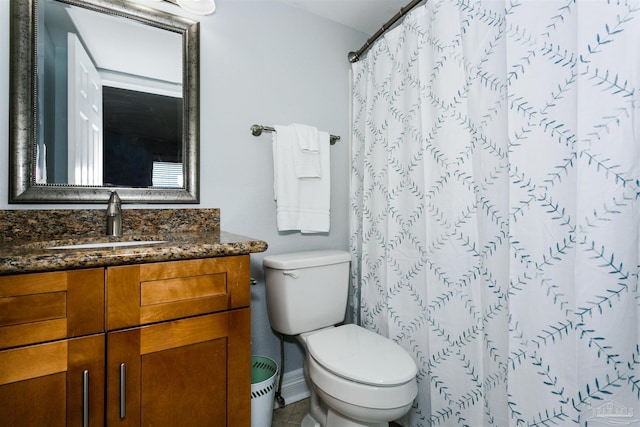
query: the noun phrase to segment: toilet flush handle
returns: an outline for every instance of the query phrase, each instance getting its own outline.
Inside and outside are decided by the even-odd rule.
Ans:
[[[295,279],[299,278],[300,275],[298,271],[296,270],[285,270],[284,269],[283,274],[291,277]]]

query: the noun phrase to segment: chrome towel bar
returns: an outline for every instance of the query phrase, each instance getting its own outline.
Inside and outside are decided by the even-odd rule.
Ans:
[[[255,124],[251,126],[251,131],[252,135],[256,136],[260,136],[261,135],[263,131],[270,132],[275,132],[275,128],[268,126],[266,126]],[[334,135],[330,135],[330,144],[333,145],[338,141],[342,138],[339,136]]]

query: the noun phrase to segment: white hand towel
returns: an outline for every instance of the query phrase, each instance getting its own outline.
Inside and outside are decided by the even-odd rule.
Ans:
[[[276,203],[276,214],[278,231],[299,230],[304,233],[311,233],[328,232],[330,228],[330,153],[329,134],[323,131],[319,131],[318,145],[320,161],[321,177],[299,179],[296,175],[294,164],[294,153],[300,149],[295,131],[292,126],[275,125],[276,132],[273,133],[274,191]]]
[[[305,152],[314,153],[319,153],[318,129],[312,126],[305,125],[301,124],[291,124],[296,133],[298,138],[298,143],[301,150]]]
[[[321,162],[319,138],[319,133],[316,127],[299,124],[292,124],[291,126],[299,149],[293,149],[293,158],[296,175],[299,178],[320,178],[322,173],[321,166]]]

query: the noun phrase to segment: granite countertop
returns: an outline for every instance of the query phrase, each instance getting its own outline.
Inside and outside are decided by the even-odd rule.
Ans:
[[[0,275],[111,266],[117,265],[241,255],[263,252],[267,249],[267,242],[219,230],[219,212],[215,210],[192,209],[188,210],[157,210],[123,211],[123,226],[124,232],[122,237],[106,237],[101,227],[95,233],[92,221],[96,219],[102,224],[102,213],[86,211],[0,211],[0,222],[15,232],[11,233],[5,229],[0,242]],[[100,243],[100,247],[52,249],[53,246]],[[108,246],[113,242],[141,242],[130,246]],[[161,243],[144,244],[147,240]],[[152,226],[154,221],[163,226]],[[79,226],[79,221],[88,225]]]

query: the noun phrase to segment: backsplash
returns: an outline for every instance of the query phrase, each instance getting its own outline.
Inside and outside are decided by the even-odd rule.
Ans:
[[[54,240],[63,237],[98,237],[106,235],[106,209],[57,209],[55,210],[0,210],[0,244]],[[218,208],[210,209],[122,209],[122,216],[123,235],[137,235],[178,234],[191,234],[195,233],[220,236],[220,212]]]

